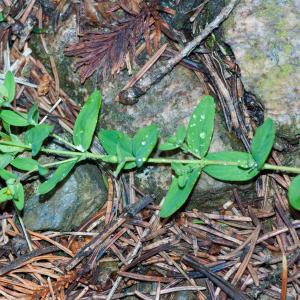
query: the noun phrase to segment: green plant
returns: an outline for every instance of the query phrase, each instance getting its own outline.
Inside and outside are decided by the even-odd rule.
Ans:
[[[107,154],[104,155],[90,152],[89,149],[91,145],[101,107],[101,95],[99,91],[94,91],[86,101],[75,122],[73,133],[73,144],[52,133],[53,126],[45,124],[38,124],[38,109],[35,104],[26,115],[11,110],[10,104],[14,97],[15,87],[12,74],[7,73],[3,84],[0,88],[1,104],[0,118],[5,132],[0,132],[0,177],[6,182],[6,186],[0,190],[0,203],[11,200],[20,211],[24,206],[24,193],[23,184],[31,173],[36,172],[47,179],[39,186],[38,194],[46,194],[65,178],[78,162],[87,159],[97,160],[116,165],[114,176],[118,176],[121,171],[141,167],[145,164],[170,164],[175,174],[166,196],[160,213],[161,217],[168,217],[180,208],[188,198],[194,186],[203,172],[216,179],[224,181],[249,181],[259,174],[262,170],[281,171],[299,174],[300,168],[273,165],[265,163],[271,151],[275,137],[275,129],[272,119],[267,119],[257,130],[253,139],[250,153],[238,151],[209,153],[209,149],[213,133],[214,125],[215,106],[214,99],[210,96],[204,97],[193,113],[187,128],[182,125],[179,126],[174,135],[170,136],[159,147],[161,151],[175,150],[182,151],[189,159],[154,157],[150,157],[159,140],[159,128],[153,124],[139,129],[133,137],[119,131],[113,130],[101,129],[98,135],[100,141]],[[289,200],[292,207],[300,211],[300,175],[294,178],[289,188]],[[43,147],[44,142],[50,137],[64,143],[70,150],[56,150]],[[68,158],[43,165],[37,159],[40,153]],[[20,127],[25,131],[22,139],[13,133],[10,127]],[[49,177],[47,173],[49,168],[56,168]],[[31,152],[31,158],[23,156],[23,152]],[[13,171],[11,169],[21,170],[21,174]]]

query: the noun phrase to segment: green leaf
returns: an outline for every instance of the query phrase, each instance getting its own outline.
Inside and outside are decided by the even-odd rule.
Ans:
[[[5,154],[0,154],[0,168],[3,169],[14,159],[14,156],[13,155]]]
[[[48,174],[49,170],[49,169],[41,165],[38,165],[38,171],[41,176],[44,176]]]
[[[9,94],[7,89],[4,85],[0,85],[0,98],[1,96],[3,103],[5,100],[5,98],[7,98]]]
[[[85,103],[78,116],[75,122],[73,134],[73,141],[75,146],[81,151],[86,151],[90,147],[94,133],[97,123],[101,105],[101,95],[99,91],[95,90],[88,99]]]
[[[119,173],[121,172],[124,167],[126,162],[123,160],[124,161],[120,161],[120,163],[118,163],[117,167],[114,173],[114,176],[117,177],[118,177]]]
[[[257,169],[261,170],[271,151],[274,143],[275,137],[275,127],[273,122],[272,119],[268,118],[261,126],[257,128],[254,136],[253,139],[251,147],[251,153],[253,157],[257,164]]]
[[[17,126],[26,126],[30,125],[25,114],[17,113],[11,110],[1,110],[0,113],[0,118],[4,121],[10,125]]]
[[[186,185],[189,175],[193,170],[193,166],[191,165],[184,165],[180,163],[172,163],[171,166],[175,173],[178,177],[178,184],[180,188],[182,188]]]
[[[4,180],[6,181],[10,179],[16,179],[18,178],[17,175],[14,174],[4,169],[0,169],[0,177]]]
[[[171,166],[177,176],[179,176],[190,173],[193,169],[191,165],[184,165],[180,163],[172,163]]]
[[[163,151],[167,151],[174,150],[180,147],[180,145],[177,145],[174,140],[174,143],[170,142],[170,139],[167,139],[166,142],[163,143],[159,145],[159,150]]]
[[[297,210],[300,210],[300,175],[297,175],[292,181],[289,187],[288,192],[288,196],[289,202],[292,207]]]
[[[45,194],[52,190],[53,188],[67,176],[73,168],[77,162],[79,160],[76,160],[68,162],[62,164],[57,168],[49,179],[42,183],[39,187],[39,194]]]
[[[136,159],[136,163],[137,167],[141,167],[143,164],[147,159],[153,150],[157,143],[159,134],[159,130],[157,126],[153,124],[146,127],[142,128],[139,129],[135,135],[133,139],[133,153]]]
[[[5,16],[4,16],[3,12],[0,12],[0,22],[3,22],[5,20]]]
[[[111,130],[101,129],[98,136],[100,142],[105,151],[110,155],[117,155],[117,144],[118,144],[120,139],[125,135],[121,132],[115,130]]]
[[[209,149],[213,132],[214,125],[215,105],[213,97],[209,96],[205,96],[201,101],[194,111],[191,117],[188,128],[187,137],[187,143],[190,151],[194,154],[199,157],[204,157]]]
[[[16,185],[15,192],[13,197],[13,201],[16,208],[21,211],[24,207],[24,190],[23,186],[19,181]]]
[[[5,86],[8,92],[7,101],[9,103],[13,101],[15,96],[15,82],[13,73],[11,71],[7,71],[5,77],[4,82],[4,86]]]
[[[35,103],[30,109],[28,113],[27,120],[28,118],[28,122],[32,125],[38,125],[38,120],[39,116],[38,105]]]
[[[24,151],[23,147],[11,146],[4,145],[0,145],[0,151],[4,153],[15,153],[22,152]],[[4,133],[1,132],[0,134],[2,138],[1,141],[12,142],[16,144],[21,144],[21,142],[18,137],[18,136],[12,134],[8,135]]]
[[[178,176],[178,185],[180,188],[184,188],[188,180],[189,176],[187,174],[183,174],[183,175]]]
[[[186,134],[186,130],[184,126],[182,125],[180,125],[177,129],[175,135],[168,137],[165,142],[160,145],[159,148],[162,151],[167,151],[176,149],[180,147],[184,141]]]
[[[226,181],[246,181],[251,179],[256,176],[260,171],[256,168],[252,168],[256,166],[256,162],[255,162],[250,154],[245,152],[239,152],[235,151],[229,152],[224,151],[224,152],[209,153],[206,158],[208,160],[220,161],[229,162],[239,163],[242,167],[236,166],[232,166],[227,164],[221,165],[223,164],[217,165],[208,165],[203,168],[203,171],[209,175],[219,180]]]
[[[174,177],[173,179],[170,187],[165,198],[163,205],[160,212],[160,217],[164,218],[168,217],[178,210],[186,201],[199,177],[201,173],[201,169],[199,168],[194,168],[192,172],[189,175],[186,183],[184,187],[180,188],[177,177]]]
[[[123,168],[128,170],[136,167],[136,163],[134,162],[126,162],[125,158],[126,159],[128,157],[133,157],[132,150],[132,139],[128,136],[125,134],[121,135],[121,136],[117,145],[117,155],[119,163],[121,164],[124,162]],[[120,165],[119,168],[121,167]]]
[[[31,158],[21,157],[16,157],[11,163],[12,166],[20,170],[27,171],[29,171],[38,170],[39,162]]]
[[[31,145],[32,149],[32,156],[34,156],[39,152],[42,145],[44,141],[50,134],[53,130],[53,125],[41,124],[37,125],[26,132],[24,140],[27,145]]]
[[[184,141],[186,136],[186,129],[184,125],[179,125],[175,134],[176,139],[176,143],[181,145]]]
[[[13,199],[13,194],[12,194],[10,189],[7,187],[3,188],[0,191],[0,203],[2,203]]]
[[[9,124],[2,120],[2,124],[5,131],[9,134],[11,134],[11,129]]]

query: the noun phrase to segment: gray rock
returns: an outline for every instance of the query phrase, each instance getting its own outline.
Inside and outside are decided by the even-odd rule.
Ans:
[[[89,79],[83,84],[81,84],[80,79],[79,72],[76,72],[73,62],[75,62],[73,58],[65,56],[64,53],[65,48],[71,44],[78,41],[77,30],[76,14],[73,14],[64,21],[55,33],[49,31],[45,37],[46,43],[50,52],[53,56],[58,71],[60,86],[66,94],[78,103],[83,103],[84,101],[97,86],[96,74]],[[28,46],[33,50],[33,55],[41,61],[51,74],[52,70],[50,64],[49,55],[45,53],[39,35],[33,35]]]
[[[291,139],[300,134],[300,90],[299,86],[300,78],[300,4],[299,0],[242,0],[236,8],[231,16],[224,24],[224,30],[226,42],[231,46],[241,69],[242,79],[247,89],[256,94],[266,109],[266,115],[276,120],[279,126],[278,131],[278,135]]]
[[[25,206],[23,219],[26,227],[32,230],[47,230],[68,231],[78,226],[88,217],[102,207],[106,200],[106,190],[102,175],[102,174],[96,165],[88,163],[89,164],[78,165],[69,177],[52,192],[42,197],[34,195],[27,200]]]
[[[199,299],[196,296],[196,294],[190,291],[182,291],[175,293],[175,295],[173,299],[176,300],[194,300]]]

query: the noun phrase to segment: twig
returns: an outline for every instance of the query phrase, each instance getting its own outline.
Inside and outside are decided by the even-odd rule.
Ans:
[[[150,76],[147,76],[138,81],[134,86],[130,88],[126,91],[121,92],[119,95],[119,101],[124,104],[129,105],[135,104],[138,100],[138,98],[147,92],[153,84],[157,83],[160,80],[174,68],[181,60],[187,56],[206,38],[227,18],[239,0],[231,0],[230,2],[213,21],[206,26],[200,35],[199,35],[185,46],[176,56],[166,62],[162,63],[160,67],[157,67],[152,71]]]
[[[17,215],[22,229],[24,236],[28,245],[29,250],[32,251],[33,251],[32,243],[31,242],[30,238],[27,233],[27,231],[25,227],[24,223],[18,211],[16,210],[17,211]]]
[[[50,253],[61,250],[57,247],[55,246],[51,246],[49,247],[36,250],[33,251],[28,254],[23,255],[23,256],[16,259],[11,263],[8,265],[4,266],[0,268],[0,276],[1,276],[11,271],[16,269],[25,264],[31,259],[35,257],[41,256],[41,255]]]
[[[235,288],[221,277],[213,273],[206,267],[197,262],[195,259],[190,256],[184,256],[183,259],[184,262],[191,266],[198,271],[202,272],[202,273],[216,285],[219,287],[228,295],[233,299],[238,300],[249,300],[252,299],[242,293],[239,289]]]

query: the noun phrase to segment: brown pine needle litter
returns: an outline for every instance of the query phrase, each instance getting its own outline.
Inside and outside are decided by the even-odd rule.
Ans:
[[[300,250],[299,244],[300,222],[290,215],[285,191],[290,181],[287,175],[272,174],[263,179],[264,185],[259,189],[256,201],[241,199],[237,190],[233,190],[231,202],[218,211],[207,213],[195,210],[184,212],[171,219],[163,220],[159,218],[159,206],[150,195],[144,195],[135,187],[132,174],[127,179],[117,180],[108,172],[108,196],[106,205],[87,220],[76,230],[69,232],[35,232],[27,230],[28,239],[33,249],[29,251],[24,245],[25,236],[14,213],[1,210],[0,261],[0,299],[121,299],[128,296],[138,299],[169,299],[179,291],[191,291],[199,299],[204,299],[207,294],[213,299],[230,297],[234,299],[256,299],[261,293],[272,299],[286,299],[289,291],[300,294],[299,268]],[[158,6],[158,1],[152,1],[152,7],[143,7],[141,0],[121,1],[113,5],[107,1],[98,2],[98,10],[109,20],[113,12],[121,8],[131,15],[126,22],[115,26],[105,34],[85,34],[78,43],[68,47],[66,53],[77,55],[77,66],[80,70],[82,82],[100,66],[92,65],[95,53],[103,71],[102,77],[115,76],[125,65],[126,55],[131,54],[131,61],[146,48],[151,58],[124,87],[125,92],[148,81],[152,67],[161,56],[166,55],[174,64],[180,61],[188,67],[190,63],[183,58],[197,45],[197,41],[178,52],[170,48],[170,43],[158,45],[162,34],[176,41],[176,35],[159,16],[158,11],[174,14],[172,10]],[[47,14],[35,0],[17,2],[19,13],[9,16],[12,25],[19,18],[18,22],[24,23],[23,34],[12,39],[11,26],[3,26],[0,30],[0,56],[2,70],[7,55],[15,69],[17,88],[15,108],[23,113],[37,101],[41,112],[40,122],[54,122],[68,132],[72,132],[74,121],[80,108],[77,103],[62,90],[58,71],[53,56],[49,55],[50,72],[31,52],[27,44],[34,27],[29,24],[29,17],[34,14],[36,24],[41,29]],[[207,89],[218,95],[228,128],[239,137],[247,149],[255,124],[248,125],[245,116],[234,111],[236,95],[244,92],[237,77],[230,85],[213,62],[211,54],[202,49],[204,53],[199,60],[215,81],[215,86],[208,84]],[[61,21],[61,9],[66,5],[76,5],[71,1],[58,1],[57,8],[52,12],[56,17],[53,26],[57,27]],[[130,207],[123,207],[120,191],[130,191]],[[109,52],[117,42],[119,36],[125,51]],[[271,196],[275,204],[272,210],[265,210],[265,201]],[[281,164],[278,155],[274,150],[271,159],[272,163]],[[146,282],[153,285],[149,292],[138,288]],[[191,17],[192,21],[204,8],[200,4]],[[200,80],[206,75],[203,71],[193,68]],[[96,138],[93,145],[93,151],[102,151]],[[41,35],[41,45],[48,54],[46,40]],[[235,62],[228,59],[223,65],[236,67]],[[5,0],[3,5],[6,9],[12,5],[13,1]],[[90,55],[85,57],[87,46],[94,47]],[[110,40],[109,49],[105,43],[105,38]],[[28,79],[20,76],[29,71]],[[216,27],[222,19],[212,22]],[[130,27],[136,35],[127,32]],[[14,246],[16,241],[23,247]],[[89,20],[98,21],[90,15]],[[145,37],[141,44],[138,39]],[[152,52],[151,41],[155,45]],[[205,35],[210,33],[209,27]],[[96,47],[97,41],[101,47]]]

